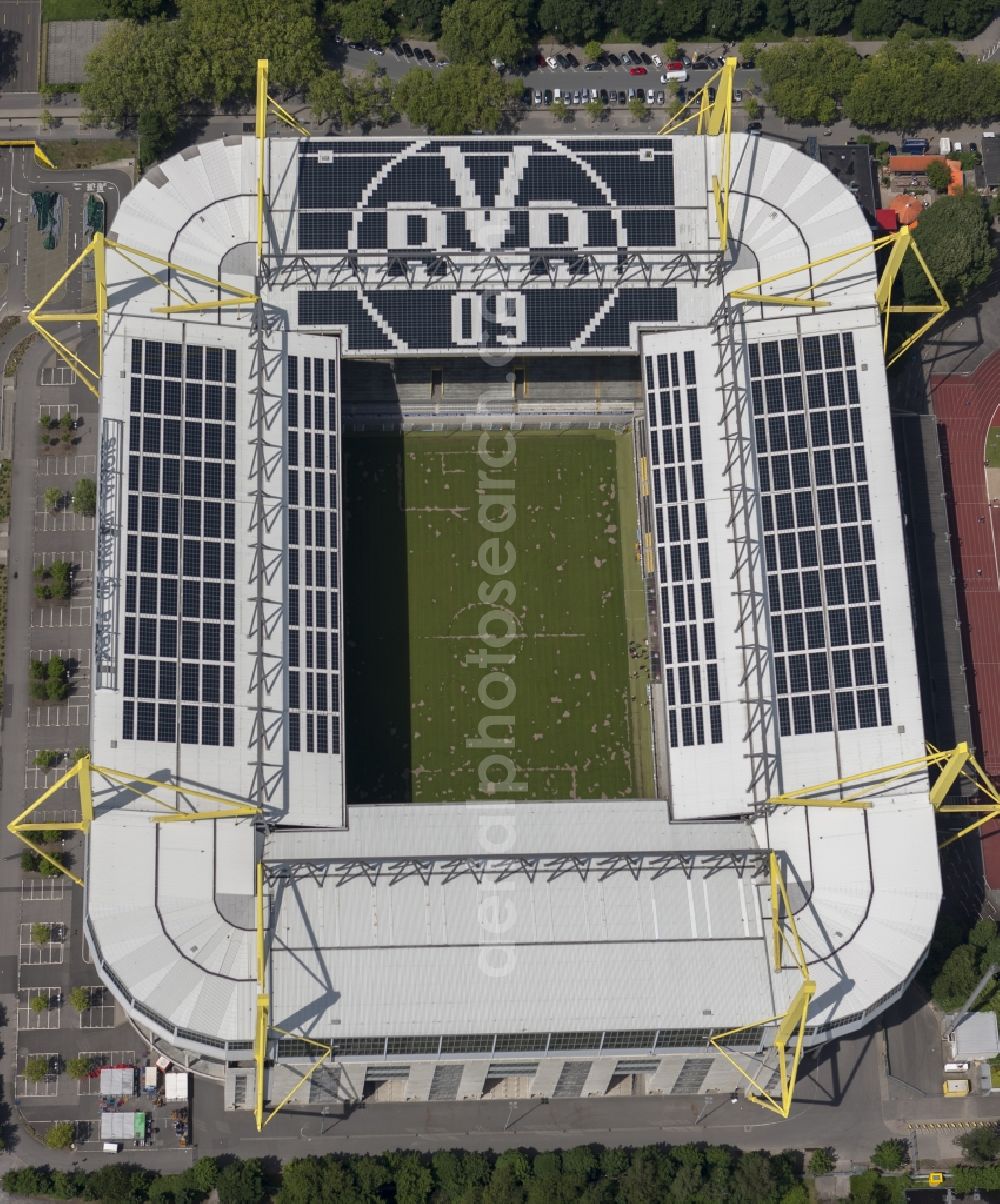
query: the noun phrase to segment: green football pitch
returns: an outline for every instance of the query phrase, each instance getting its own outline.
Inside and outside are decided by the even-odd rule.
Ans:
[[[497,797],[540,799],[648,797],[652,792],[646,658],[629,650],[646,637],[644,590],[636,544],[635,483],[630,434],[587,432],[517,433],[513,462],[490,470],[478,454],[479,433],[354,436],[345,441],[346,753],[349,801],[453,802],[488,797],[479,776],[495,777],[505,770],[480,768],[486,755],[508,756],[525,791],[497,791]],[[480,523],[480,500],[494,494],[513,494],[514,514],[509,530],[494,535]],[[515,559],[510,570],[495,576],[481,566],[481,546],[491,538],[510,543]],[[498,714],[513,716],[510,729],[486,728],[489,738],[510,735],[514,745],[497,749],[469,748],[482,720]],[[479,631],[482,616],[498,608],[486,632],[510,643],[484,644]],[[480,471],[512,485],[481,494]],[[492,605],[480,595],[503,579],[511,584]],[[508,663],[467,663],[484,652],[513,657]],[[491,432],[489,449],[504,449],[504,435]],[[503,523],[504,507],[495,505],[485,517]],[[481,700],[481,684],[490,700],[508,703],[498,710]],[[510,677],[481,682],[490,672]]]

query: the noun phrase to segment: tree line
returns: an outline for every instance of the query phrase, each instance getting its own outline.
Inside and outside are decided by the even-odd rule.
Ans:
[[[783,117],[801,123],[830,124],[843,115],[857,128],[907,131],[930,127],[947,129],[968,122],[984,121],[1000,114],[1000,66],[964,58],[945,40],[915,38],[906,32],[896,35],[876,53],[865,59],[844,41],[828,37],[763,50],[758,59],[768,103]]]
[[[990,0],[675,0],[667,6],[659,0],[520,0],[498,5],[488,0],[476,0],[487,13],[506,7],[513,15],[526,40],[544,39],[582,45],[589,40],[618,35],[650,44],[660,39],[694,37],[731,41],[758,34],[779,37],[796,31],[817,34],[853,32],[859,38],[888,38],[901,29],[967,38],[981,31],[995,14]],[[446,31],[453,0],[394,0],[387,5],[378,0],[328,0],[321,8],[324,24],[343,27],[346,36],[363,40],[361,29],[374,30],[383,44],[398,30],[436,40]],[[105,0],[110,16],[143,20],[192,8],[190,0]]]
[[[91,1172],[30,1167],[7,1171],[2,1180],[4,1190],[14,1194],[71,1199],[101,1200],[109,1204],[150,1201],[166,1204],[197,1204],[214,1191],[220,1204],[253,1204],[270,1197],[275,1204],[463,1204],[568,1204],[571,1200],[597,1204],[661,1204],[665,1201],[705,1204],[807,1204],[809,1197],[802,1180],[801,1158],[791,1153],[744,1152],[727,1147],[689,1146],[650,1146],[631,1149],[586,1146],[551,1152],[507,1151],[498,1155],[458,1150],[425,1154],[401,1151],[379,1155],[331,1155],[293,1159],[279,1168],[273,1161],[202,1157],[183,1173],[161,1175],[145,1167],[115,1161]]]

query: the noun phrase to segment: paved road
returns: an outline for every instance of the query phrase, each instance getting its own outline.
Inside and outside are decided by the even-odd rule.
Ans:
[[[8,92],[21,93],[34,93],[38,87],[39,43],[41,32],[41,0],[5,0],[0,7],[0,87]]]

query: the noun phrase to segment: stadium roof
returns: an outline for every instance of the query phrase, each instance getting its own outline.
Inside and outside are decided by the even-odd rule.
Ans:
[[[884,793],[870,812],[758,808],[771,794],[923,754],[923,735],[879,325],[871,254],[840,276],[823,311],[726,302],[727,290],[868,240],[868,226],[852,196],[821,166],[781,143],[735,135],[730,215],[736,258],[721,278],[710,208],[717,149],[707,138],[269,141],[270,213],[266,283],[255,325],[243,310],[148,317],[154,286],[123,257],[109,259],[109,330],[102,397],[102,512],[93,749],[95,762],[263,804],[267,833],[244,820],[152,826],[149,803],[111,787],[101,796],[88,844],[88,925],[100,966],[119,998],[157,1030],[195,1048],[250,1046],[254,1019],[253,867],[263,853],[269,889],[272,1019],[282,1028],[323,1038],[658,1029],[682,1035],[753,1022],[787,1008],[797,975],[771,971],[764,849],[780,849],[818,994],[809,1018],[813,1038],[854,1028],[900,992],[926,952],[941,889],[927,785]],[[517,804],[502,864],[482,836],[498,805],[344,808],[340,745],[339,356],[474,354],[482,349],[639,354],[643,365],[657,529],[656,578],[667,647],[658,741],[668,747],[669,802]],[[252,291],[256,146],[236,137],[194,147],[150,172],[119,211],[113,238]],[[497,977],[482,968],[494,942],[484,910],[498,895],[512,902],[512,968]],[[290,497],[284,458],[291,456],[304,491]],[[210,299],[211,287],[186,280],[192,301]],[[805,268],[788,280],[789,292],[812,281]]]

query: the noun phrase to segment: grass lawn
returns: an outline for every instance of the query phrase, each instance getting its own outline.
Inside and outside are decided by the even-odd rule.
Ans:
[[[988,466],[993,467],[1000,467],[1000,427],[991,426],[986,440],[985,459]]]
[[[54,140],[41,143],[45,152],[57,168],[64,169],[84,168],[123,159],[135,158],[137,147],[135,138],[98,138],[88,139],[82,138],[78,140]]]
[[[107,18],[108,14],[104,0],[42,0],[42,21],[84,20],[99,20]]]
[[[491,475],[512,480],[517,519],[499,539],[512,541],[517,561],[508,573],[490,577],[477,562],[480,545],[491,536],[479,523],[477,433],[390,437],[356,436],[345,444],[347,767],[349,800],[461,801],[485,797],[479,783],[479,761],[492,750],[508,754],[529,786],[520,799],[617,798],[647,794],[651,774],[645,681],[627,649],[643,588],[635,555],[635,512],[630,437],[606,432],[518,433],[515,461]],[[478,699],[479,682],[490,669],[464,663],[466,657],[486,651],[514,654],[514,662],[500,666],[513,680],[517,695],[506,709],[490,710]],[[513,714],[513,749],[485,750],[466,747],[484,716]],[[493,607],[510,610],[517,634],[503,649],[488,649],[478,634],[479,620]],[[478,590],[506,577],[517,596],[483,604]],[[503,447],[502,436],[494,435],[490,447]]]

